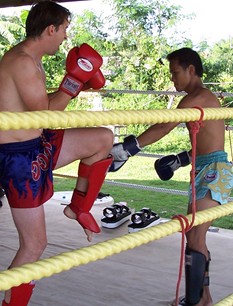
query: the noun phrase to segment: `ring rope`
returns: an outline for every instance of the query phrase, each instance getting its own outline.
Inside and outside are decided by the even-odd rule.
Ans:
[[[59,254],[59,255],[45,259],[42,259],[36,262],[27,264],[8,270],[0,272],[0,290],[7,290],[14,286],[18,286],[23,283],[27,283],[33,280],[38,280],[45,277],[49,277],[53,275],[69,269],[105,258],[111,255],[119,253],[148,243],[181,231],[181,226],[178,220],[172,220],[162,224],[160,224],[150,228],[134,233],[127,234],[121,237],[119,237],[77,250]],[[195,226],[233,213],[233,202],[220,206],[207,209],[196,213]],[[192,219],[192,215],[186,215],[189,221]]]
[[[174,109],[152,110],[120,110],[98,111],[51,111],[47,110],[43,111],[23,112],[0,112],[0,130],[7,130],[11,129],[15,130],[19,129],[44,128],[60,128],[83,127],[98,126],[120,124],[149,124],[175,122],[184,122],[197,121],[199,118],[199,110],[191,108],[184,109]],[[214,120],[229,119],[233,118],[233,109],[229,108],[205,108],[205,112],[203,120]]]
[[[214,305],[217,306],[232,306],[233,304],[233,294],[231,295],[230,295],[220,301],[216,304]]]
[[[155,95],[163,95],[170,96],[168,95],[175,96],[184,96],[187,94],[184,92],[180,92],[168,90],[169,91],[164,91],[146,90],[130,90],[112,89],[107,90],[109,89],[94,90],[90,89],[91,90],[87,90],[84,92],[82,93],[89,92],[97,92],[101,93],[105,95],[109,93],[126,94],[143,94],[150,95],[148,94]],[[233,95],[233,93],[225,92],[213,92],[217,97],[221,98],[228,97],[232,97]],[[212,83],[204,83],[204,85],[207,84],[205,85],[214,84]]]

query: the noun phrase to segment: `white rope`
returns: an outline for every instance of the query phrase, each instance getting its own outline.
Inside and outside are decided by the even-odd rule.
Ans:
[[[187,94],[185,92],[169,91],[162,91],[148,90],[142,91],[144,90],[134,90],[116,89],[110,89],[112,90],[104,89],[100,89],[102,90],[98,90],[98,92],[103,93],[114,93],[123,94],[121,93],[130,94],[143,94],[150,95],[148,94],[157,95],[162,95],[179,96],[183,96]],[[213,92],[216,96],[221,98],[226,97],[233,97],[233,93],[225,92]],[[88,90],[85,92],[97,92],[93,90],[92,90]]]

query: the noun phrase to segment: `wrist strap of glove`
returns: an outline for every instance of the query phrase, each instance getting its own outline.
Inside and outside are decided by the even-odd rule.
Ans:
[[[190,164],[191,162],[191,158],[188,153],[187,151],[184,151],[182,152],[178,154],[177,153],[177,157],[179,161],[181,167],[184,167]]]
[[[66,74],[59,88],[59,90],[61,90],[72,97],[76,97],[80,91],[81,91],[83,87],[83,83],[78,80],[72,76],[67,74]]]
[[[141,149],[138,142],[136,137],[134,135],[131,135],[127,136],[124,140],[123,145],[123,149],[127,151],[129,155],[129,156],[133,156],[137,154],[137,153],[141,151]]]

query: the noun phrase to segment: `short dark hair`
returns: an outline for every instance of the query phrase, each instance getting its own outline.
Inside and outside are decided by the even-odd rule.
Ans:
[[[29,12],[26,22],[26,36],[27,38],[31,37],[34,38],[40,36],[46,27],[50,25],[54,25],[57,29],[65,20],[69,21],[70,19],[71,14],[69,10],[53,1],[48,0],[50,1],[45,0],[47,1],[42,1],[34,4]]]
[[[182,66],[185,70],[189,65],[193,65],[195,68],[196,74],[200,77],[204,76],[203,75],[203,67],[201,59],[198,53],[190,48],[183,48],[176,50],[167,55],[167,58],[170,63],[173,60],[177,60],[180,66]]]

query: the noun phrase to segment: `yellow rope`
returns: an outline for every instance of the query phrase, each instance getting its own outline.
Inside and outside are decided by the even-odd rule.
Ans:
[[[98,243],[94,245],[76,250],[60,254],[56,256],[47,259],[43,259],[33,263],[23,265],[23,266],[0,272],[0,290],[7,290],[14,286],[17,286],[23,283],[27,283],[33,280],[38,280],[70,269],[76,266],[87,264],[107,257],[134,248],[180,231],[181,227],[178,220],[171,220],[171,221],[134,233],[129,234],[106,241]],[[197,213],[196,216],[194,225],[198,225],[233,213],[233,202],[227,204],[205,210]],[[190,223],[193,215],[188,215],[188,217]]]
[[[190,109],[158,110],[122,110],[100,111],[45,111],[23,112],[0,112],[0,130],[42,128],[60,128],[83,127],[93,126],[112,125],[118,124],[122,125],[137,124],[148,124],[174,122],[186,122],[199,120],[200,116],[200,110],[191,108]],[[205,115],[203,120],[216,120],[233,118],[233,109],[229,108],[204,108]]]
[[[233,294],[228,296],[227,297],[220,301],[216,304],[214,305],[217,306],[232,306],[233,304]]]

